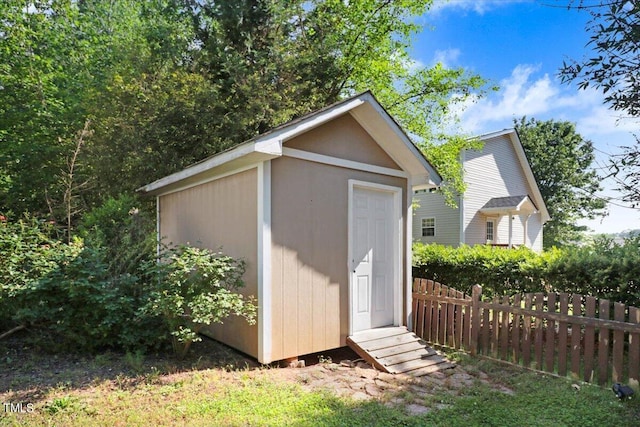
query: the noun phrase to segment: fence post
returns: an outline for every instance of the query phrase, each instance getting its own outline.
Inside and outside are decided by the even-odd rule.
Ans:
[[[471,321],[471,336],[470,351],[472,356],[476,355],[478,351],[478,342],[480,334],[479,334],[481,315],[479,307],[479,303],[481,298],[482,290],[482,286],[475,284],[472,289]]]

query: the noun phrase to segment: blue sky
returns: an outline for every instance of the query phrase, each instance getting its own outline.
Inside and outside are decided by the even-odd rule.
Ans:
[[[462,67],[480,75],[499,86],[500,90],[482,99],[471,102],[462,110],[460,128],[464,133],[479,134],[513,127],[513,119],[524,116],[544,120],[566,120],[576,123],[577,131],[599,149],[596,167],[603,166],[607,156],[603,154],[619,151],[618,146],[632,144],[634,140],[631,132],[639,133],[640,123],[629,119],[620,120],[617,114],[607,109],[602,103],[603,96],[595,90],[578,90],[575,85],[562,84],[557,74],[564,60],[584,58],[591,53],[585,46],[588,41],[585,25],[590,17],[586,11],[566,10],[567,0],[434,0],[436,6],[419,21],[425,28],[417,37],[411,55],[418,64],[430,65],[439,61],[450,67]],[[597,232],[607,233],[640,228],[640,211],[609,204],[609,216],[602,219],[581,222]],[[613,183],[607,182],[603,197],[620,197],[612,189]]]

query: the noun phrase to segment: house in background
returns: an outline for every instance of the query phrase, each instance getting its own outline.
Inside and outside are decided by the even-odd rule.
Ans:
[[[414,198],[419,206],[414,210],[413,231],[414,240],[426,243],[437,243],[451,246],[485,244],[508,247],[526,246],[538,252],[542,251],[543,231],[543,224],[549,220],[549,214],[516,131],[512,128],[477,137],[484,143],[481,150],[463,150],[460,156],[463,167],[466,190],[462,196],[457,197],[458,208],[452,208],[445,204],[444,197],[432,189],[416,190]]]
[[[408,325],[411,317],[412,197],[414,188],[435,188],[442,179],[396,123],[368,91],[289,123],[139,189],[142,193],[156,197],[158,235],[175,244],[198,244],[246,260],[244,293],[257,296],[258,316],[257,325],[248,325],[243,319],[233,318],[207,328],[206,334],[265,363],[345,346],[348,335],[381,327]]]

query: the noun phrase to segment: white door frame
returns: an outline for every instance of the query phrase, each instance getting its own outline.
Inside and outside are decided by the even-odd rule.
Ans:
[[[355,267],[353,259],[353,255],[354,245],[352,233],[353,229],[353,197],[355,188],[384,192],[393,194],[393,221],[396,226],[396,230],[392,233],[393,237],[392,247],[393,245],[393,292],[394,326],[398,326],[402,325],[402,292],[403,288],[402,247],[403,242],[402,193],[402,187],[397,187],[352,179],[348,179],[348,187],[348,257],[347,262],[349,290],[349,335],[353,335],[353,328],[354,280],[354,271]]]

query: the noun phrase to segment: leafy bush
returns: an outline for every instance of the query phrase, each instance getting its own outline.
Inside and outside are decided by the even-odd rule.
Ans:
[[[0,221],[0,285],[0,325],[7,328],[11,324],[22,324],[26,321],[21,314],[31,304],[27,297],[28,292],[35,282],[53,272],[64,261],[74,256],[78,250],[77,245],[65,245],[53,237],[55,233],[51,225],[29,217],[25,217],[16,222]]]
[[[54,237],[55,231],[50,225],[28,217],[13,223],[5,222],[0,223],[0,252],[7,255],[0,258],[0,325],[3,330],[20,324],[47,331],[38,338],[51,337],[51,341],[42,344],[50,348],[71,347],[78,350],[91,351],[107,347],[131,349],[156,347],[162,342],[163,333],[158,319],[141,312],[140,307],[148,300],[148,289],[138,274],[117,273],[106,264],[109,256],[105,248],[99,245],[93,247],[85,246],[82,239],[76,238],[69,244],[61,242]]]
[[[86,246],[101,250],[111,276],[126,275],[136,275],[141,272],[140,265],[145,262],[155,258],[156,241],[155,228],[155,221],[143,210],[139,209],[140,201],[130,195],[122,195],[117,198],[109,198],[100,206],[88,212],[83,216],[78,228],[79,234],[84,240]]]
[[[529,292],[540,291],[544,289],[545,283],[541,273],[545,270],[546,258],[538,255],[527,248],[509,249],[481,245],[475,246],[463,246],[456,248],[433,244],[414,243],[414,277],[423,277],[432,279],[470,294],[473,285],[480,284],[485,295],[502,295],[517,292]]]
[[[640,307],[640,234],[626,239],[623,244],[617,243],[611,238],[604,237],[596,238],[591,245],[564,250],[562,255],[549,264],[547,274],[550,282],[555,290],[561,292],[569,292],[592,295],[633,306]]]
[[[597,238],[589,245],[578,247],[554,248],[541,254],[535,253],[525,248],[509,249],[486,246],[464,246],[454,248],[433,244],[427,245],[420,243],[414,243],[414,277],[429,278],[468,293],[474,284],[483,285],[483,294],[488,296],[541,291],[574,293],[593,296],[640,307],[640,235],[626,239],[622,245],[608,238]]]
[[[245,270],[244,262],[210,250],[184,246],[165,251],[162,262],[148,264],[148,268],[156,275],[155,286],[145,311],[163,317],[171,335],[174,350],[180,358],[184,357],[193,342],[200,340],[198,333],[206,324],[219,323],[232,314],[244,317],[252,325],[255,321],[256,307],[252,298],[246,299],[236,291],[244,285],[241,278]]]
[[[132,351],[141,351],[162,345],[170,338],[178,355],[184,356],[192,342],[199,340],[198,333],[205,324],[222,321],[231,314],[243,316],[250,322],[254,321],[256,308],[252,301],[235,292],[243,285],[241,278],[244,271],[244,262],[202,249],[183,247],[167,250],[161,263],[156,259],[153,221],[136,207],[135,197],[124,196],[110,200],[85,215],[79,228],[80,237],[67,244],[58,240],[52,225],[28,218],[13,223],[2,220],[0,224],[0,304],[0,331],[20,325],[40,328],[53,339],[45,345],[91,351],[108,347]],[[169,328],[162,328],[163,321]]]

